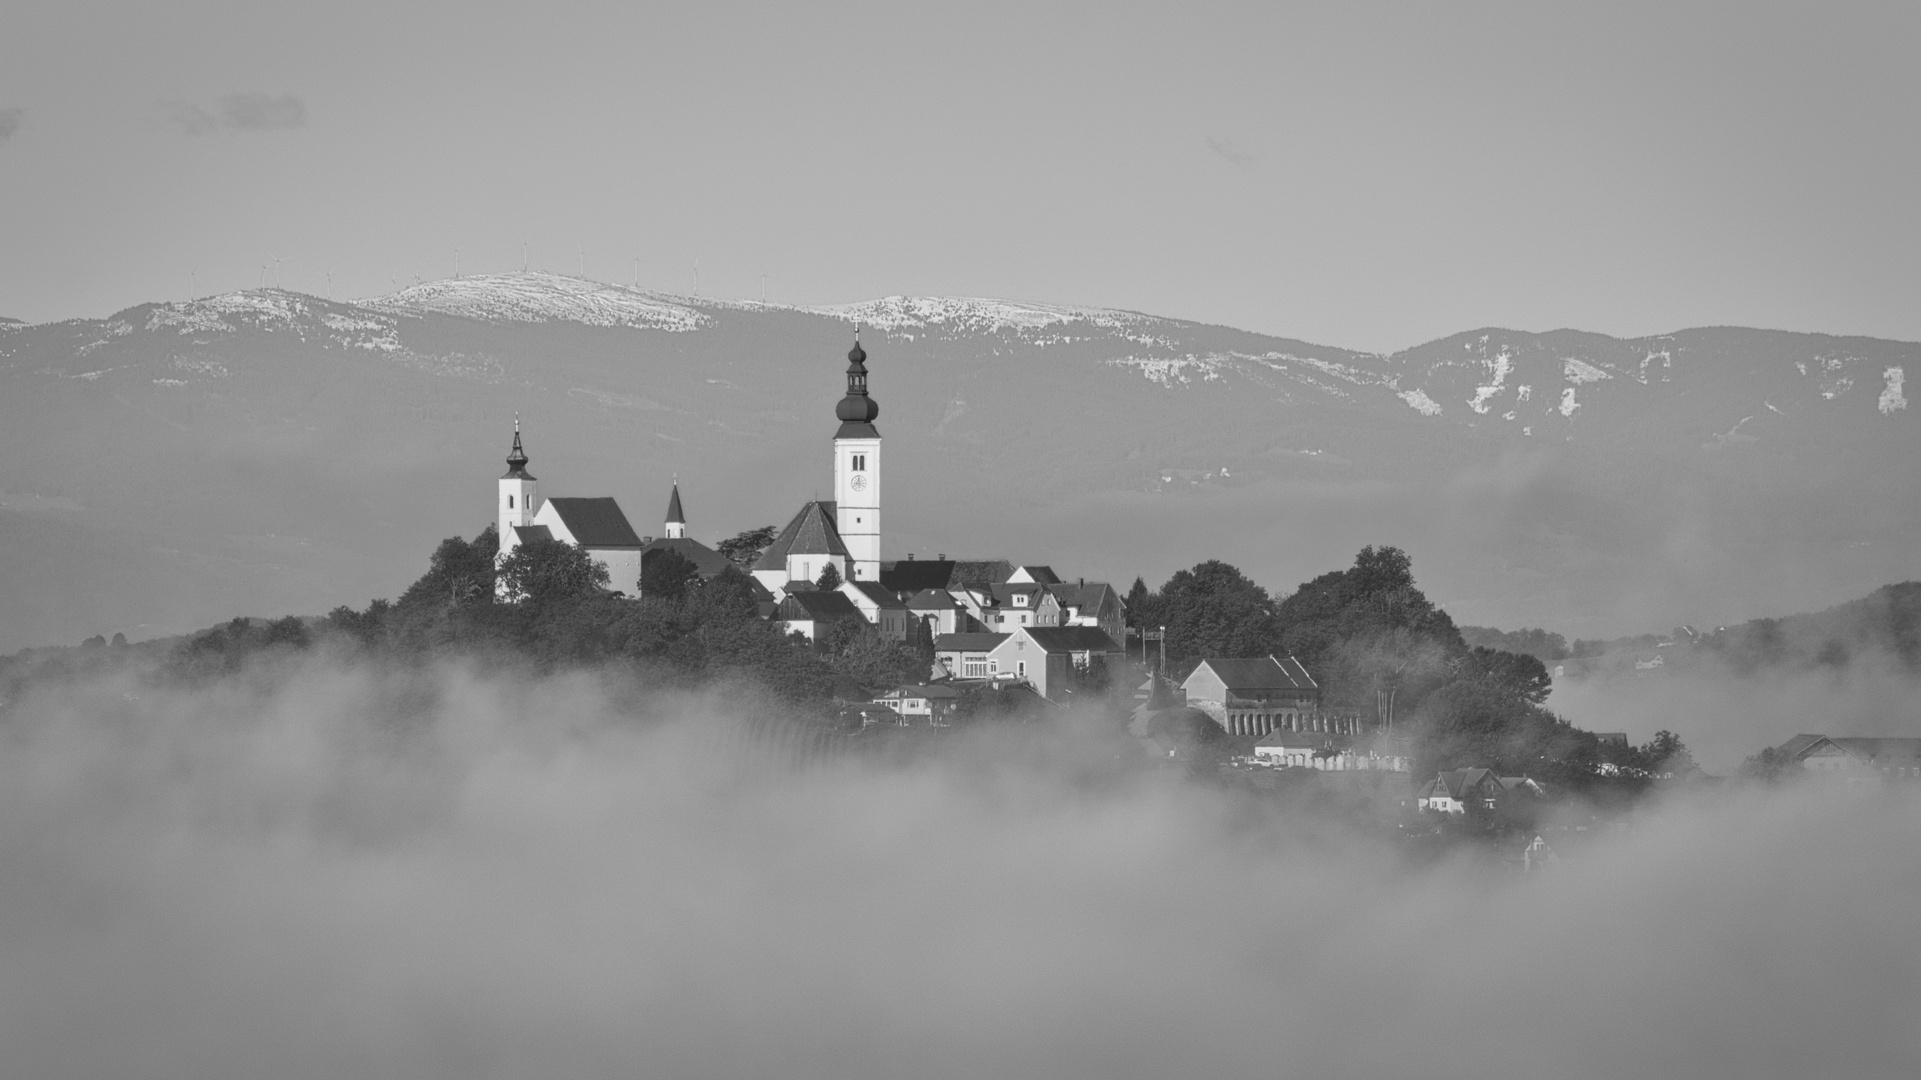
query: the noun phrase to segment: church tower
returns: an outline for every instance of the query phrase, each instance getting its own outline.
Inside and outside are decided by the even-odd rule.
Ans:
[[[865,353],[859,344],[857,328],[855,345],[848,355],[847,392],[835,410],[841,423],[834,440],[835,502],[835,524],[848,553],[851,581],[878,581],[880,565],[880,435],[873,423],[879,412],[878,404],[868,395]]]
[[[685,537],[686,522],[676,480],[673,487],[663,526],[663,537],[669,539],[679,539]]]
[[[530,525],[539,508],[536,490],[536,479],[525,470],[529,460],[522,447],[518,419],[516,419],[512,449],[506,460],[509,470],[498,482],[498,531],[501,556],[505,556],[518,543],[512,527]]]

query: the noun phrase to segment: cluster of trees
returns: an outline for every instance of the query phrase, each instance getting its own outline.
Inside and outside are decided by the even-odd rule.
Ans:
[[[932,665],[932,639],[924,633],[907,643],[882,640],[870,627],[852,622],[828,628],[818,643],[785,634],[763,617],[754,585],[738,564],[751,561],[770,538],[743,533],[747,543],[733,548],[734,565],[704,581],[689,561],[670,551],[657,552],[644,566],[639,600],[609,592],[606,570],[581,549],[557,540],[525,542],[496,566],[499,539],[491,526],[473,539],[447,538],[432,553],[427,571],[394,601],[376,600],[361,610],[341,606],[310,627],[296,618],[263,625],[243,619],[196,635],[174,654],[174,672],[188,677],[234,670],[254,654],[278,647],[304,648],[329,640],[373,657],[412,662],[443,655],[478,656],[490,662],[548,671],[567,667],[622,665],[653,685],[753,687],[806,713],[828,716],[836,699],[856,698],[894,685],[924,681]],[[499,593],[517,598],[513,603],[497,602]]]
[[[1645,771],[1650,749],[1612,746],[1562,720],[1544,707],[1552,682],[1544,662],[1534,652],[1470,644],[1448,616],[1416,587],[1409,556],[1395,547],[1363,548],[1350,568],[1321,575],[1278,601],[1234,566],[1214,560],[1177,572],[1157,591],[1137,579],[1128,596],[1129,621],[1137,627],[1164,627],[1169,677],[1178,681],[1208,656],[1294,655],[1321,684],[1324,708],[1359,711],[1366,720],[1412,737],[1419,772],[1478,765],[1578,787],[1607,782],[1595,766],[1612,762],[1615,776],[1632,777]],[[1558,641],[1558,635],[1542,635],[1541,646]]]

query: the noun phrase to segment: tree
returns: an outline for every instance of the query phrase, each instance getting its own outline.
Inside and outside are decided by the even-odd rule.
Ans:
[[[1681,776],[1700,771],[1690,752],[1678,735],[1670,731],[1662,730],[1657,732],[1653,739],[1639,749],[1648,770],[1656,774],[1670,774]]]
[[[734,537],[720,542],[717,547],[718,553],[740,567],[750,568],[776,537],[776,529],[770,525],[744,531]]]
[[[1239,569],[1218,560],[1208,560],[1188,570],[1177,571],[1159,591],[1155,615],[1167,629],[1166,648],[1175,671],[1189,670],[1201,659],[1208,657],[1263,657],[1272,650],[1277,631],[1273,605],[1265,589],[1251,581]]]
[[[1124,599],[1126,625],[1132,627],[1156,626],[1160,624],[1154,618],[1153,610],[1155,598],[1138,574]]]
[[[1744,760],[1740,768],[1741,775],[1750,779],[1771,783],[1778,783],[1802,776],[1804,772],[1800,762],[1791,755],[1777,748],[1770,747]]]
[[[597,561],[584,549],[557,539],[544,538],[521,542],[501,564],[498,574],[507,596],[511,599],[541,606],[586,598],[597,594],[609,584],[610,577],[606,567]]]
[[[692,561],[671,548],[657,548],[645,554],[637,587],[640,596],[677,602],[684,598],[690,586],[699,580],[698,569]]]
[[[843,582],[837,563],[828,560],[816,581],[816,587],[823,592],[833,592],[838,590]]]
[[[1476,646],[1462,659],[1459,666],[1464,676],[1480,680],[1536,705],[1544,703],[1552,689],[1552,680],[1544,664],[1535,656]]]
[[[920,662],[920,669],[923,675],[931,673],[936,657],[935,639],[932,630],[932,620],[915,617],[910,613],[909,620],[912,625],[908,639],[908,643],[915,653]]]
[[[1452,678],[1452,664],[1469,651],[1449,616],[1415,588],[1409,557],[1397,547],[1363,548],[1351,569],[1324,574],[1305,584],[1276,606],[1280,648],[1299,659],[1322,682],[1325,699],[1331,704],[1367,708],[1377,690],[1394,689],[1399,707],[1414,708],[1421,698]]]
[[[455,608],[492,601],[495,590],[495,557],[498,549],[496,529],[490,525],[470,543],[457,536],[444,539],[432,554],[428,571],[402,594],[397,604],[402,609],[414,610],[429,607]]]

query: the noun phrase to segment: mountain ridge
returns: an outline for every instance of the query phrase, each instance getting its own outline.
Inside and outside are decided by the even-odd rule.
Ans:
[[[698,535],[711,539],[784,518],[826,483],[826,451],[853,321],[860,320],[890,453],[888,558],[939,550],[1054,562],[1122,584],[1218,555],[1280,590],[1348,560],[1366,542],[1407,546],[1438,597],[1470,623],[1562,626],[1590,638],[1620,627],[1742,615],[1754,603],[1808,605],[1909,576],[1921,487],[1888,465],[1921,450],[1903,385],[1921,346],[1872,338],[1710,326],[1631,340],[1583,331],[1469,330],[1391,354],[1368,353],[1119,309],[953,297],[894,297],[814,308],[682,296],[531,273],[446,279],[355,302],[266,288],[132,306],[105,318],[0,326],[0,541],[13,553],[0,572],[0,648],[149,626],[199,625],[245,611],[316,611],[393,592],[439,537],[485,525],[507,430],[519,412],[547,494],[615,494],[642,532],[678,472]]]

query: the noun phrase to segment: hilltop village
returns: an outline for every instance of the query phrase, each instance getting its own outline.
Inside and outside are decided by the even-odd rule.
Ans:
[[[1107,581],[1065,580],[1049,566],[1017,564],[1005,559],[881,558],[883,460],[878,403],[868,388],[867,354],[857,339],[847,359],[845,394],[836,405],[831,457],[834,499],[805,501],[781,530],[759,530],[711,546],[691,537],[678,482],[670,490],[659,536],[641,536],[613,497],[541,497],[517,426],[498,491],[498,565],[505,566],[523,545],[558,542],[577,548],[605,570],[609,592],[643,598],[651,581],[710,580],[731,568],[744,569],[761,614],[783,632],[825,650],[831,641],[864,632],[894,643],[921,643],[935,657],[923,682],[886,688],[867,719],[939,723],[967,688],[1023,689],[1046,701],[1064,705],[1091,670],[1122,670],[1129,632],[1123,599]],[[1277,724],[1312,723],[1313,702],[1292,699],[1289,709],[1262,716],[1263,735]],[[1296,697],[1313,686],[1297,661],[1288,664],[1285,678]],[[495,585],[500,599],[515,599],[504,576]],[[1253,730],[1237,711],[1226,723]]]
[[[1156,590],[1137,578],[1128,588],[1005,557],[882,559],[883,442],[864,349],[855,336],[830,444],[834,499],[803,501],[780,529],[769,525],[708,543],[695,536],[678,482],[669,487],[658,535],[641,535],[614,497],[543,494],[517,422],[491,521],[474,539],[443,539],[423,575],[394,600],[336,609],[323,618],[240,619],[187,637],[132,646],[123,640],[0,661],[0,704],[23,699],[29,683],[147,659],[156,677],[194,684],[227,678],[314,648],[413,673],[442,658],[504,671],[597,671],[645,695],[684,690],[722,696],[727,709],[807,752],[922,751],[981,723],[1035,724],[1068,712],[1102,718],[1138,759],[1235,788],[1376,822],[1413,841],[1490,840],[1522,870],[1554,861],[1600,818],[1666,785],[1709,783],[1678,736],[1664,730],[1639,747],[1621,733],[1583,731],[1544,707],[1554,679],[1543,660],[1574,662],[1541,632],[1476,631],[1473,642],[1416,585],[1409,556],[1395,547],[1364,547],[1352,564],[1275,595],[1217,559],[1177,571]],[[1858,782],[1921,779],[1921,740],[1809,734],[1755,756],[1742,771],[1762,781],[1815,775]],[[1701,637],[1685,654],[1773,657],[1801,636],[1822,664],[1835,662],[1831,638],[1859,617],[1782,634],[1773,624]],[[1895,586],[1875,604],[1873,625],[1921,626],[1921,586]]]

